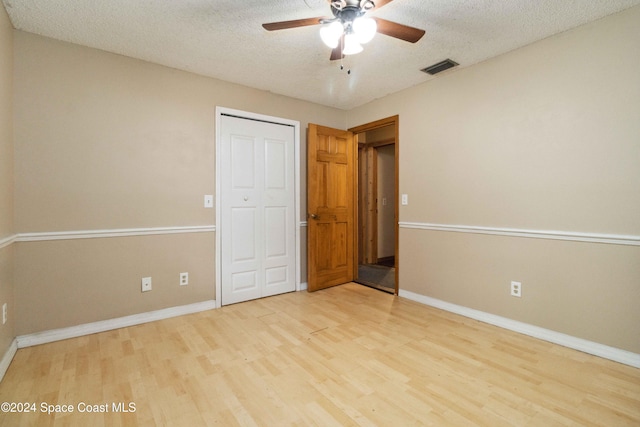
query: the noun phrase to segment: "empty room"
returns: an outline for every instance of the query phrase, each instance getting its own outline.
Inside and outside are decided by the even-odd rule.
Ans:
[[[64,425],[385,426],[391,425],[576,426],[639,426],[640,419],[640,0],[495,1],[393,0],[193,0],[189,1],[1,0],[0,23],[0,426]]]

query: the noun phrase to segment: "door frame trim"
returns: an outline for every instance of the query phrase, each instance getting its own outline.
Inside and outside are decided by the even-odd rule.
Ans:
[[[391,125],[395,126],[395,211],[395,251],[395,290],[394,294],[398,296],[399,290],[399,115],[392,116],[354,127],[347,129],[355,135],[364,132]],[[359,248],[354,253],[355,262],[354,267],[354,277],[357,277],[358,256]],[[358,240],[356,235],[355,242],[357,245]],[[356,230],[360,224],[356,224]],[[357,176],[357,172],[354,174]],[[357,222],[357,214],[356,221]]]
[[[302,225],[300,219],[301,206],[300,187],[300,121],[293,120],[223,107],[216,105],[215,119],[215,231],[215,307],[220,309],[222,301],[221,294],[222,290],[221,239],[221,229],[220,225],[221,213],[221,179],[220,175],[221,147],[221,116],[232,116],[240,118],[290,126],[294,128],[294,193],[295,227],[294,235],[295,245],[295,291],[301,291],[301,230]]]

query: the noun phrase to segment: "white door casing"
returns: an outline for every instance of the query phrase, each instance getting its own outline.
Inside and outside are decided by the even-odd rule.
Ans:
[[[217,194],[216,261],[216,306],[224,305],[296,290],[299,286],[299,244],[298,227],[299,208],[296,199],[298,184],[297,122],[280,122],[273,118],[218,108],[217,169]]]

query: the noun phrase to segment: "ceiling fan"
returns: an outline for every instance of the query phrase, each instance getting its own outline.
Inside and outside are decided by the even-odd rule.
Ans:
[[[361,45],[371,40],[376,32],[413,43],[417,42],[425,34],[423,30],[375,17],[364,16],[369,12],[378,9],[394,0],[328,0],[333,14],[333,18],[319,17],[277,22],[263,24],[264,29],[270,31],[322,24],[320,35],[322,39],[332,50],[330,60],[340,59],[347,55],[358,53],[363,50]]]

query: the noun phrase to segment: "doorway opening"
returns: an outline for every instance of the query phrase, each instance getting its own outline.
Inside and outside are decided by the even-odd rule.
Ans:
[[[358,142],[358,166],[357,247],[357,261],[356,282],[393,294],[398,294],[398,256],[397,252],[398,232],[398,175],[397,171],[398,155],[398,118],[396,116],[352,129]]]

